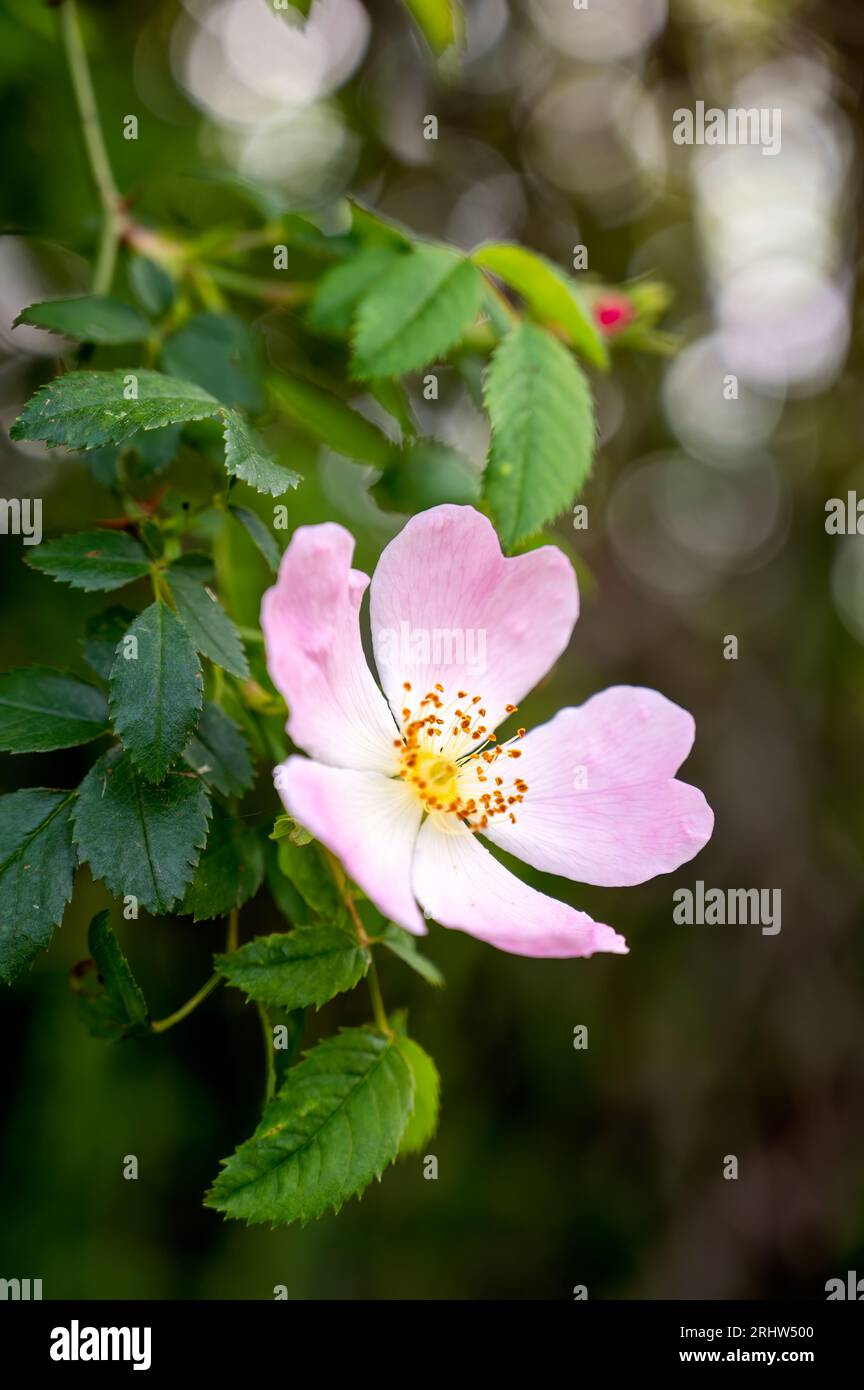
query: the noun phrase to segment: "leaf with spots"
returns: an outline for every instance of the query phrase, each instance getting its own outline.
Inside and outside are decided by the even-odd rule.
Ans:
[[[24,558],[31,567],[73,587],[87,591],[111,591],[142,577],[148,573],[150,566],[149,556],[139,542],[126,532],[107,530],[73,533],[42,544]]]

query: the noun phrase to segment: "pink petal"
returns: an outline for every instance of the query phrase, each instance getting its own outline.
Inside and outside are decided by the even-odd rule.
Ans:
[[[287,729],[293,741],[313,756],[331,765],[390,773],[396,770],[396,756],[393,743],[397,730],[363,655],[358,612],[369,577],[351,568],[354,538],[338,524],[298,527],[282,559],[277,582],[263,597],[261,615],[270,677],[290,707]]]
[[[348,875],[359,885],[379,910],[387,917],[415,934],[425,934],[427,930],[417,909],[411,886],[411,865],[421,814],[421,802],[401,779],[389,779],[376,772],[336,769],[295,755],[275,770],[274,781],[288,812],[340,860]]]
[[[410,682],[416,697],[440,682],[448,698],[459,689],[481,696],[490,730],[503,720],[506,704],[515,704],[543,677],[567,645],[578,614],[578,590],[571,564],[556,547],[546,546],[516,558],[504,558],[494,528],[486,518],[469,506],[441,505],[414,516],[384,550],[373,575],[370,603],[373,645],[379,677],[397,718],[405,701],[403,683]],[[427,645],[430,659],[424,662],[423,644]]]
[[[604,886],[630,886],[670,871],[694,857],[711,837],[713,813],[698,788],[672,778],[693,744],[694,722],[690,714],[655,691],[634,687],[614,687],[592,697],[582,707],[565,709],[521,740],[518,772],[528,787],[522,803],[514,808],[515,825],[503,819],[485,832],[494,843],[537,868],[584,882]]]
[[[426,912],[443,926],[462,930],[507,952],[534,957],[583,957],[599,951],[627,953],[626,941],[610,927],[596,922],[586,914],[530,888],[499,864],[472,833],[463,827],[451,828],[434,815],[425,821],[418,837],[414,861],[414,890]]]

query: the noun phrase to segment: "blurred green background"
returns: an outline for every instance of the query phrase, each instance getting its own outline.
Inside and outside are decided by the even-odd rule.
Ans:
[[[618,352],[611,375],[595,381],[601,450],[587,491],[588,531],[560,523],[557,536],[578,555],[584,606],[572,645],[548,683],[521,707],[528,726],[614,682],[651,685],[695,713],[698,741],[682,775],[704,789],[717,815],[715,837],[694,865],[633,890],[598,890],[532,877],[627,935],[631,955],[565,963],[511,958],[457,933],[434,928],[425,946],[448,980],[439,994],[388,957],[381,966],[387,1005],[408,1004],[412,1032],[436,1060],[444,1081],[438,1181],[424,1181],[422,1159],[399,1163],[360,1201],[306,1229],[243,1230],[199,1205],[220,1161],[255,1125],[264,1081],[258,1018],[226,989],[166,1036],[109,1047],[84,1035],[66,979],[107,892],[80,870],[75,900],[49,953],[3,997],[3,1155],[0,1164],[0,1274],[42,1279],[46,1298],[269,1298],[283,1284],[291,1298],[567,1299],[583,1283],[591,1298],[823,1298],[825,1279],[864,1267],[862,948],[864,537],[826,535],[825,502],[863,485],[864,362],[855,322],[864,20],[857,3],[593,1],[581,12],[566,0],[479,0],[469,6],[469,51],[461,70],[436,71],[396,0],[319,0],[305,35],[269,12],[266,0],[144,0],[125,6],[91,0],[83,16],[114,169],[140,220],[190,235],[227,224],[255,226],[254,188],[336,227],[346,191],[417,229],[469,247],[488,237],[520,239],[569,270],[575,245],[588,246],[589,274],[614,283],[649,274],[675,288],[666,323],[685,343],[674,361]],[[1,495],[44,497],[46,535],[104,520],[115,504],[79,463],[8,443],[7,428],[47,370],[44,334],[10,325],[27,302],[85,288],[98,222],[53,13],[29,0],[4,0],[1,11],[3,230],[0,246]],[[79,629],[106,601],[73,593],[22,566],[20,538],[1,537],[3,667],[38,662],[82,671]],[[155,1015],[168,1014],[204,980],[223,928],[173,919],[118,920],[114,924]],[[358,534],[358,564],[368,570],[395,526],[365,499],[363,471],[287,434],[284,447],[307,481],[289,500],[291,525],[332,515]],[[721,107],[758,104],[782,110],[783,151],[675,146],[671,112],[700,100]],[[672,892],[699,879],[709,886],[782,888],[782,931],[673,924]],[[452,372],[444,372],[439,402],[415,401],[425,428],[483,462],[484,420]],[[75,785],[92,761],[90,748],[0,762],[1,787]],[[251,547],[236,551],[236,616],[251,622],[267,575]],[[237,301],[277,362],[292,315]],[[306,1040],[368,1015],[362,988],[311,1020]],[[242,912],[243,936],[276,930],[280,922],[262,895]],[[265,777],[247,814],[273,814]],[[425,115],[438,115],[439,140],[422,139]],[[724,1156],[738,1156],[739,1180],[723,1180]],[[139,1157],[139,1181],[121,1176],[127,1154]],[[127,114],[139,116],[137,142],[121,135]],[[573,1050],[576,1025],[588,1025],[588,1050]],[[723,659],[726,636],[738,636],[738,660]],[[729,373],[738,379],[737,399],[722,397]]]

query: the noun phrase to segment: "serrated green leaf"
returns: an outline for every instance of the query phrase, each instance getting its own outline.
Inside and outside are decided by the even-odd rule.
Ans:
[[[214,810],[207,842],[182,901],[175,909],[179,914],[191,914],[196,922],[228,914],[232,909],[240,907],[257,893],[264,876],[264,845],[260,837],[242,821],[238,821],[217,805]]]
[[[72,840],[71,807],[76,793],[38,788],[22,790],[0,797],[0,978],[8,983],[31,964],[38,953],[47,947],[70,899],[77,857]]]
[[[225,411],[224,418],[225,465],[228,473],[239,478],[260,492],[277,497],[299,484],[301,478],[299,474],[281,465],[269,454],[260,438],[244,418],[235,411]]]
[[[459,0],[404,0],[405,6],[414,19],[432,52],[438,56],[455,44],[462,44],[464,40],[465,28],[464,14]]]
[[[445,982],[443,974],[433,962],[421,954],[413,935],[394,923],[387,923],[382,935],[375,938],[432,986],[441,987]]]
[[[172,773],[158,786],[143,780],[131,760],[114,748],[97,761],[80,786],[75,815],[74,838],[82,860],[89,862],[93,876],[104,881],[116,896],[134,895],[141,907],[153,913],[166,913],[185,891],[206,840],[210,805],[205,785],[190,774]]]
[[[75,449],[87,449],[124,442],[136,432],[211,417],[220,410],[220,403],[196,384],[178,380],[149,369],[137,368],[132,371],[126,370],[69,372],[41,388],[31,399],[9,433],[13,439],[38,440]]]
[[[335,395],[299,378],[281,375],[272,379],[273,396],[287,413],[309,434],[343,455],[384,468],[394,455],[394,445],[381,430]]]
[[[361,378],[396,376],[420,368],[446,353],[458,340],[477,315],[482,295],[482,280],[475,266],[464,256],[445,247],[419,245],[396,263],[364,298],[357,313],[354,341],[354,371]]]
[[[261,518],[254,512],[242,506],[230,504],[228,508],[229,513],[243,526],[270,567],[274,572],[278,571],[281,555],[279,548],[271,532]]]
[[[165,603],[156,601],[135,619],[127,634],[127,639],[135,638],[136,646],[128,639],[114,656],[109,683],[109,708],[116,732],[135,765],[148,781],[161,781],[172,763],[184,749],[194,729],[202,705],[203,677],[194,647],[183,624]]]
[[[387,1037],[369,1028],[347,1029],[319,1044],[289,1073],[276,1098],[267,1107],[256,1131],[225,1163],[206,1199],[206,1204],[234,1218],[277,1224],[315,1219],[329,1209],[338,1210],[352,1195],[357,1195],[395,1159],[414,1101],[413,1073],[403,1054],[403,1040],[397,1035]]]
[[[116,604],[90,617],[85,624],[84,633],[80,640],[85,660],[94,672],[104,680],[108,679],[118,643],[122,640],[137,615],[133,610]]]
[[[161,361],[166,371],[173,376],[194,382],[228,407],[238,406],[253,413],[260,411],[265,403],[261,354],[257,339],[242,320],[231,314],[204,312],[187,319],[179,331],[167,339],[162,348]]]
[[[292,883],[308,906],[319,916],[331,921],[338,918],[342,909],[342,902],[334,882],[322,849],[316,842],[300,845],[287,837],[278,839],[277,845],[279,869]]]
[[[402,253],[393,246],[370,245],[362,248],[353,256],[325,273],[319,282],[309,308],[308,319],[311,326],[322,333],[347,334],[352,327],[359,303],[386,272],[393,268]]]
[[[176,604],[178,614],[196,650],[219,666],[241,679],[247,679],[250,673],[247,658],[237,629],[217,599],[206,586],[181,567],[172,566],[168,573],[168,582]]]
[[[481,491],[480,477],[468,460],[456,450],[434,439],[423,439],[405,448],[370,491],[382,508],[410,513],[445,503],[465,504],[476,503]]]
[[[258,938],[230,954],[216,957],[215,967],[233,985],[241,989],[254,1001],[291,1010],[311,1005],[318,1008],[339,993],[352,989],[367,971],[371,960],[371,953],[360,946],[355,938],[342,928],[323,924],[298,927],[290,933]]]
[[[507,243],[492,243],[480,247],[472,253],[472,261],[490,271],[520,294],[532,313],[541,320],[564,330],[570,343],[596,366],[607,367],[609,359],[608,349],[588,308],[580,300],[577,287],[559,268],[538,254],[518,245]]]
[[[76,746],[99,737],[108,727],[107,703],[101,691],[70,674],[38,666],[0,673],[0,750],[15,752],[42,752]]]
[[[174,298],[174,283],[167,271],[159,264],[143,256],[134,256],[129,264],[128,275],[131,288],[141,304],[148,312],[161,318],[169,311]]]
[[[403,1035],[401,1039],[401,1053],[411,1070],[414,1081],[414,1105],[407,1125],[401,1140],[399,1150],[400,1155],[416,1152],[425,1147],[434,1134],[438,1123],[440,1103],[440,1077],[433,1060],[415,1041]]]
[[[208,701],[204,705],[196,732],[183,752],[184,761],[206,782],[225,796],[240,796],[253,784],[254,772],[247,743],[240,728],[218,705]]]
[[[26,562],[35,569],[79,589],[110,591],[144,576],[149,572],[150,560],[142,546],[127,531],[101,530],[71,534],[44,543],[25,556]]]
[[[485,376],[485,399],[492,426],[492,439],[483,488],[503,544],[508,548],[540,528],[570,505],[590,470],[595,440],[593,407],[586,378],[570,353],[543,329],[524,322],[513,329],[497,347]]]
[[[78,1001],[83,1020],[91,1036],[118,1041],[123,1038],[149,1033],[149,1016],[145,1000],[109,923],[109,911],[102,911],[92,919],[88,933],[88,944],[91,956],[74,967],[70,976],[70,985]]]
[[[146,340],[150,331],[150,323],[137,309],[118,300],[101,296],[81,296],[75,298],[53,300],[32,304],[21,312],[14,323],[34,326],[81,341],[104,345],[120,345]]]

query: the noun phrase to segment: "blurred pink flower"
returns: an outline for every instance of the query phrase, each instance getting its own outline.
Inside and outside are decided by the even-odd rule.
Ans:
[[[673,776],[693,746],[694,722],[690,714],[650,689],[614,687],[501,744],[494,732],[567,647],[578,613],[578,588],[571,564],[550,545],[505,559],[491,523],[471,507],[443,505],[414,516],[382,553],[370,585],[372,641],[383,693],[371,675],[362,649],[358,611],[369,577],[351,568],[354,538],[333,522],[297,529],[282,559],[277,584],[264,595],[262,617],[270,675],[289,705],[288,733],[310,757],[292,756],[275,771],[276,784],[288,812],[331,850],[382,913],[414,934],[426,932],[418,904],[441,925],[462,930],[509,952],[536,957],[590,956],[595,951],[627,952],[626,942],[610,927],[522,883],[484,847],[480,835],[540,870],[602,886],[633,885],[676,868],[698,852],[710,837],[714,818],[701,792]]]
[[[622,330],[633,320],[635,313],[633,303],[621,293],[610,292],[601,296],[594,302],[593,309],[594,318],[601,331],[610,336]]]

